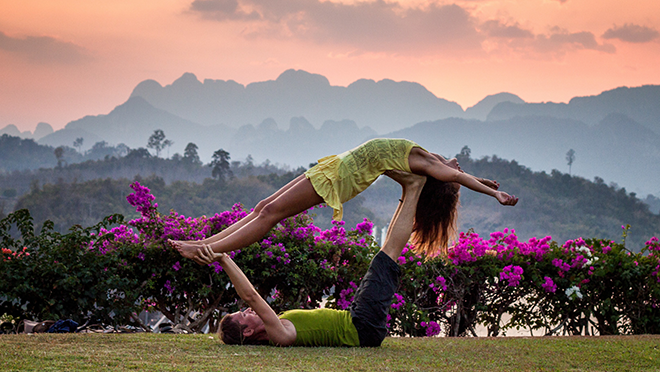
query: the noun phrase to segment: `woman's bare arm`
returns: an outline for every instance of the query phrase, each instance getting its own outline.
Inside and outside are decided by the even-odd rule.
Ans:
[[[199,252],[199,255],[204,263],[209,264],[215,261],[219,262],[223,269],[229,277],[240,298],[247,303],[263,322],[270,341],[281,346],[290,346],[295,342],[296,336],[295,329],[285,326],[274,311],[255,289],[251,283],[242,271],[229,256],[224,253],[216,253],[211,249],[209,245],[203,245]]]
[[[456,158],[450,159],[445,158],[441,155],[434,153],[429,153],[439,160],[445,165],[451,168],[457,169],[460,173],[465,173],[461,168]],[[495,190],[498,190],[500,185],[497,181],[478,177],[470,175],[474,178],[479,182]]]
[[[456,182],[474,191],[495,197],[502,205],[515,205],[519,199],[514,196],[511,196],[504,192],[497,190],[482,183],[473,176],[448,166],[432,154],[425,151],[419,148],[413,148],[409,156],[409,165],[413,173],[423,175],[430,176],[445,182]]]

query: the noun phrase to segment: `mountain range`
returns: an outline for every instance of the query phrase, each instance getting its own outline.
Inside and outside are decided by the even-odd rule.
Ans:
[[[123,143],[132,148],[145,147],[149,136],[160,128],[174,144],[163,153],[181,153],[189,142],[197,143],[202,160],[208,161],[214,151],[223,148],[231,154],[232,160],[243,160],[249,155],[257,162],[268,160],[273,163],[305,166],[328,154],[342,152],[376,136],[410,138],[431,151],[452,156],[468,145],[474,158],[496,155],[506,159],[513,159],[536,171],[569,170],[565,154],[572,148],[576,156],[570,172],[588,178],[598,177],[609,183],[616,183],[638,193],[660,195],[660,86],[621,87],[592,96],[574,98],[567,103],[527,103],[512,93],[500,93],[486,97],[474,106],[463,110],[458,104],[435,96],[420,84],[409,82],[359,80],[346,87],[332,86],[324,76],[288,69],[275,80],[242,85],[230,80],[200,80],[188,72],[166,87],[151,79],[137,84],[127,101],[105,115],[87,116],[67,124],[65,128],[41,137],[39,143],[55,146],[71,145],[76,138],[83,137],[85,149],[100,141],[116,144]]]

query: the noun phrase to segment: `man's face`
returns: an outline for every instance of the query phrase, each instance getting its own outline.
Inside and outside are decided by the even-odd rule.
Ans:
[[[263,321],[261,319],[250,307],[246,309],[238,312],[232,313],[232,319],[243,325],[247,326],[246,330],[247,329],[256,330],[259,326],[263,325]]]

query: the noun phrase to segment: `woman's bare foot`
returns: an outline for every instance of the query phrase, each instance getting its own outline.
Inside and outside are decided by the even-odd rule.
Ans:
[[[384,174],[403,186],[404,188],[417,187],[423,187],[428,177],[398,170],[387,170]]]
[[[201,241],[177,241],[168,239],[168,243],[170,247],[177,250],[184,258],[193,259],[197,258],[198,249],[202,248],[203,244]]]

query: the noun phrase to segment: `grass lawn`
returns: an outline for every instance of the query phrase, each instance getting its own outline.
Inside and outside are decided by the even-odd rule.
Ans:
[[[660,371],[660,336],[543,337],[533,338],[387,338],[381,348],[281,348],[257,346],[230,346],[222,344],[216,336],[200,335],[127,334],[38,334],[34,335],[0,335],[0,371],[13,371],[119,370],[244,371],[262,370],[285,371],[436,371],[440,370],[483,371]]]

